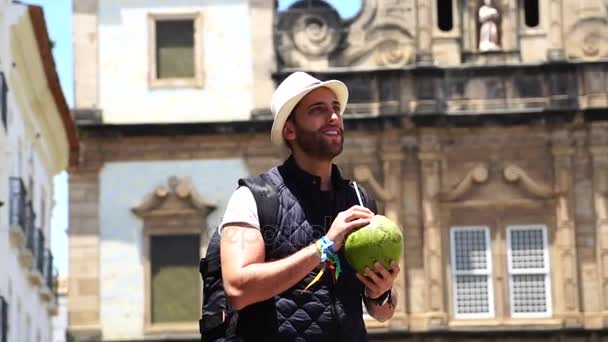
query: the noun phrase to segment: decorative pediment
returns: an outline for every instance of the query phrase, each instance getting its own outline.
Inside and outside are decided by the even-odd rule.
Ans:
[[[520,167],[514,164],[507,164],[502,167],[491,167],[491,163],[479,163],[469,170],[466,173],[461,179],[448,189],[441,191],[438,195],[440,200],[444,202],[453,202],[465,200],[484,201],[494,197],[497,192],[502,194],[501,198],[505,200],[510,199],[516,199],[521,196],[522,191],[526,197],[545,199],[554,198],[560,194],[550,186],[532,177]],[[482,185],[478,190],[474,192],[474,187]],[[477,198],[468,198],[472,196]]]
[[[135,214],[141,217],[152,216],[163,216],[183,214],[198,214],[205,217],[216,208],[216,206],[205,202],[194,188],[189,178],[179,178],[173,176],[168,179],[167,185],[161,185],[145,196],[141,203],[131,209]]]

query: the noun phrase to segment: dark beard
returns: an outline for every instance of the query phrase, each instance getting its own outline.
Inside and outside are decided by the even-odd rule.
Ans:
[[[322,160],[332,160],[342,152],[343,148],[344,136],[342,131],[341,133],[341,141],[337,144],[333,144],[324,139],[321,133],[317,131],[309,131],[294,123],[296,134],[296,139],[295,141],[302,150],[309,156]]]

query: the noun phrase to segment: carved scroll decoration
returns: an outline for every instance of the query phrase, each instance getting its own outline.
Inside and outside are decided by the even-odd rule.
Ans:
[[[354,178],[361,183],[365,183],[369,184],[370,188],[377,198],[383,202],[387,202],[391,200],[395,197],[395,194],[389,189],[384,188],[376,179],[373,175],[369,167],[363,165],[359,165],[354,168]]]
[[[548,186],[533,179],[521,168],[515,165],[511,164],[504,168],[503,174],[505,179],[509,182],[513,183],[517,183],[521,185],[523,189],[527,191],[533,195],[543,198],[550,198],[555,196],[555,192]]]
[[[484,164],[479,164],[470,170],[460,182],[454,186],[452,190],[441,195],[441,199],[445,201],[454,201],[460,198],[472,188],[475,183],[483,183],[487,181],[489,172],[488,167]]]

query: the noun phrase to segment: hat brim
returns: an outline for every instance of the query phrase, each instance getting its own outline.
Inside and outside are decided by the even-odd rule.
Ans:
[[[277,113],[274,119],[271,131],[271,140],[274,145],[278,146],[287,147],[287,146],[283,137],[283,128],[287,120],[294,108],[304,96],[316,89],[323,87],[330,89],[335,94],[337,99],[340,104],[340,115],[342,116],[347,105],[349,93],[347,87],[343,82],[336,80],[331,80],[323,82],[317,83],[303,90],[284,103]]]

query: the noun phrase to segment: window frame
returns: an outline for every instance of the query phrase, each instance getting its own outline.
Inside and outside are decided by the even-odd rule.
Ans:
[[[552,317],[553,313],[552,301],[550,260],[548,238],[548,227],[544,224],[515,224],[511,225],[507,225],[505,229],[506,233],[507,255],[507,267],[509,290],[509,296],[508,300],[510,309],[510,316],[513,318],[547,318]],[[543,243],[544,268],[540,269],[517,270],[512,268],[512,256],[511,231],[516,230],[529,230],[532,229],[540,229],[542,233]],[[514,312],[513,297],[513,275],[523,275],[521,274],[537,275],[544,274],[545,278],[545,297],[547,305],[547,311],[534,313],[518,313]]]
[[[469,226],[452,226],[449,231],[450,241],[451,284],[452,288],[452,311],[455,319],[468,319],[495,318],[495,313],[494,288],[493,279],[494,268],[492,256],[492,246],[491,231],[489,226],[477,225]],[[484,231],[486,246],[486,254],[487,266],[485,271],[478,270],[466,271],[457,271],[456,264],[455,234],[459,231],[478,231],[480,230]],[[488,313],[458,313],[457,281],[456,278],[460,275],[486,275],[488,287]]]
[[[203,12],[191,12],[187,13],[148,13],[148,84],[149,88],[163,88],[186,87],[202,88],[204,84],[203,55],[203,32],[202,30]],[[194,44],[193,48],[194,56],[194,77],[188,78],[157,78],[157,58],[156,23],[160,21],[173,21],[176,20],[192,20],[194,27]]]

